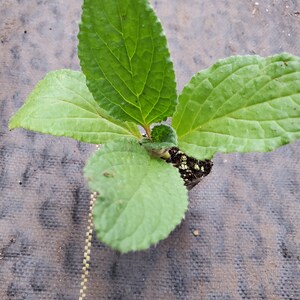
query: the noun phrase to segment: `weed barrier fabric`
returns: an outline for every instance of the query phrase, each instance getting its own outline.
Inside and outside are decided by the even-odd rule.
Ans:
[[[212,173],[190,192],[190,205],[185,219],[167,239],[146,251],[122,255],[101,244],[93,235],[90,268],[85,299],[259,299],[300,299],[300,158],[299,141],[270,153],[216,155]],[[0,7],[0,187],[0,299],[39,299],[71,300],[79,298],[83,253],[89,206],[89,192],[82,175],[82,167],[95,147],[64,138],[56,138],[19,129],[9,133],[7,127],[8,119],[21,105],[33,87],[48,71],[63,68],[80,69],[76,51],[81,1],[62,0],[48,1],[21,1],[3,0]],[[176,71],[179,91],[195,72],[209,66],[218,59],[237,54],[258,54],[264,56],[285,51],[300,55],[300,3],[296,1],[269,0],[265,1],[151,1],[165,28]]]

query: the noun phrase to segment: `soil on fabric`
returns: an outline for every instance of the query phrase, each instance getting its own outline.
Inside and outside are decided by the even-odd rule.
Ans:
[[[174,147],[169,150],[171,157],[166,160],[169,164],[170,163],[179,170],[181,176],[184,181],[185,186],[190,190],[200,182],[202,178],[208,175],[211,171],[213,164],[213,162],[209,160],[198,160],[192,157],[190,157],[176,147]]]

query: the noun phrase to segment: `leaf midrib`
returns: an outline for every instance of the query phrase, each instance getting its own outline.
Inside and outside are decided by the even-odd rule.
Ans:
[[[119,10],[119,5],[118,8],[118,14],[120,21],[121,26],[122,34],[121,34],[126,51],[127,56],[130,67],[130,71],[132,83],[132,85],[135,90],[134,94],[136,97],[139,104],[138,106],[140,111],[140,114],[142,118],[144,126],[145,125],[146,125],[145,119],[143,114],[142,112],[142,108],[140,100],[140,94],[137,93],[136,90],[134,83],[133,74],[132,63],[132,59],[136,53],[136,51],[138,43],[138,38],[136,41],[135,49],[133,53],[132,57],[130,57],[128,51],[128,47],[124,37],[124,33],[122,17]],[[138,36],[140,33],[140,14],[138,14],[138,17],[139,23],[137,27],[138,29]],[[143,91],[146,85],[147,79],[144,84],[143,90],[142,89],[141,95]],[[152,55],[153,57],[153,53],[152,51]]]
[[[140,191],[141,187],[143,183],[147,177],[149,173],[149,169],[150,159],[148,161],[147,167],[145,167],[146,171],[146,175],[145,173],[144,176],[140,177],[141,179],[137,189],[135,190],[130,198],[126,203],[120,214],[119,214],[116,222],[112,224],[112,226],[106,231],[104,236],[102,237],[104,238],[117,226],[119,226],[119,224],[121,217],[124,213],[128,207],[129,203],[131,203],[132,200],[138,191]],[[135,233],[136,231],[140,225],[139,223],[134,230],[134,231],[129,234],[124,238],[123,236],[122,239],[116,240],[115,241],[121,241]],[[114,153],[127,153],[128,155],[128,151],[114,151]],[[109,160],[108,162],[115,167],[116,165],[111,163]],[[114,204],[114,202],[111,202],[108,207]],[[136,165],[141,166],[141,162]],[[140,153],[138,153],[142,156],[144,154]],[[125,162],[124,165],[128,165]],[[117,164],[119,165],[123,165],[123,164]],[[144,161],[144,157],[142,157],[143,159]],[[142,165],[144,166],[144,162]],[[103,195],[104,197],[106,196],[104,195]]]
[[[128,53],[127,46],[124,36],[122,19],[119,12],[119,6],[118,9],[118,15],[120,19],[120,23],[122,28],[121,31],[116,28],[111,22],[108,17],[106,10],[103,7],[103,10],[106,16],[106,18],[112,27],[121,35],[126,51],[128,62],[129,62],[130,70],[127,69],[115,55],[106,42],[102,39],[100,35],[96,30],[94,31],[99,39],[102,41],[113,56],[119,63],[123,68],[125,70],[129,73],[131,77],[132,86],[135,90],[135,87],[133,83],[133,75],[132,68],[131,59]],[[139,109],[140,111],[140,116],[142,117],[143,125],[147,125],[143,116],[142,111],[139,95],[137,94],[136,90],[134,91],[127,85],[117,73],[116,74],[118,77],[128,89],[136,98],[139,104],[140,105],[137,105],[128,101],[121,93],[112,83],[107,77],[107,76],[98,61],[94,54],[93,50],[92,52],[94,57],[96,61],[104,76],[109,83],[128,104],[133,106]],[[131,115],[130,116],[139,123],[141,122]],[[118,106],[127,114],[128,114],[119,104]],[[146,86],[146,82],[145,81],[144,87]],[[134,53],[132,57],[134,56],[135,52]],[[140,15],[139,18],[140,20]]]
[[[281,96],[272,99],[268,99],[261,102],[241,107],[226,114],[222,116],[215,118],[211,118],[205,122],[197,126],[188,132],[180,136],[180,139],[188,135],[197,130],[202,131],[201,128],[202,127],[211,122],[220,119],[228,117],[230,114],[235,113],[243,109],[246,109],[254,106],[263,104],[267,102],[271,102],[277,100],[281,98],[290,97],[297,95],[299,95],[300,93],[293,93],[293,94]],[[295,71],[297,72],[292,72],[283,74],[275,78],[263,85],[257,90],[256,90],[254,94],[250,97],[248,102],[263,88],[272,82],[272,80],[273,80],[287,76],[293,73],[294,74],[300,73],[300,71]],[[240,91],[244,88],[241,88],[227,99],[226,102],[240,93]],[[251,78],[244,86],[248,84],[252,81],[258,79],[256,78]],[[271,65],[272,64],[267,64],[262,70]],[[222,107],[224,103],[217,109],[217,111]],[[209,96],[208,96],[202,105],[204,104]],[[278,61],[277,61],[273,63],[278,63]],[[236,73],[234,73],[229,74],[232,75]],[[230,76],[226,77],[229,78]]]
[[[64,119],[100,119],[122,129],[130,135],[134,136],[132,132],[131,134],[131,131],[124,127],[117,124],[106,118],[106,116],[102,114],[101,113],[97,107],[98,105],[95,101],[95,107],[91,106],[92,104],[82,96],[80,97],[85,100],[94,111],[88,110],[89,109],[83,107],[78,104],[68,101],[64,99],[60,99],[57,97],[53,98],[52,96],[39,96],[39,98],[44,99],[42,98],[47,99],[47,98],[52,99],[53,102],[49,105],[55,105],[58,103],[66,103],[69,105],[75,106],[76,108],[84,111],[92,115],[94,115],[94,117],[90,116],[91,117],[67,117],[53,118],[53,119],[57,120]],[[29,118],[33,119],[33,116],[32,116],[35,112],[39,110],[39,108],[36,108],[33,112],[32,110],[32,114]],[[46,117],[43,116],[44,119],[48,119],[51,120],[52,118]],[[61,84],[60,82],[61,87],[64,88]],[[39,118],[34,118],[37,119],[41,119]],[[73,92],[76,94],[78,93]],[[70,91],[72,91],[71,88]]]
[[[152,28],[151,29],[150,37],[152,41],[152,50],[151,61],[147,75],[140,93],[137,93],[133,81],[132,59],[136,53],[138,42],[136,42],[135,49],[132,56],[129,55],[126,41],[124,37],[123,28],[123,23],[119,9],[119,5],[117,8],[121,26],[122,27],[121,31],[112,24],[104,7],[102,7],[104,13],[108,22],[118,33],[122,38],[126,51],[126,56],[129,62],[130,70],[126,68],[116,56],[108,45],[105,41],[101,36],[98,31],[94,30],[94,32],[98,38],[102,41],[111,54],[118,62],[122,67],[131,77],[132,86],[130,87],[123,81],[121,77],[117,74],[118,77],[126,87],[136,99],[139,105],[128,101],[123,95],[108,78],[101,66],[97,58],[94,53],[95,48],[90,47],[93,56],[97,64],[103,75],[106,80],[111,86],[121,97],[129,105],[131,105],[136,108],[139,109],[140,113],[141,120],[139,120],[131,114],[123,109],[121,105],[114,103],[116,105],[127,114],[136,121],[143,126],[148,126],[152,121],[158,117],[158,115],[149,122],[146,122],[147,117],[149,116],[157,104],[160,98],[162,88],[166,79],[164,75],[159,91],[158,96],[151,108],[145,116],[142,111],[142,107],[140,97],[143,93],[147,84],[149,76],[152,68],[155,49]],[[168,111],[169,107],[167,107],[164,112]],[[140,14],[138,13],[139,22],[140,20]],[[90,14],[93,15],[93,13],[90,9]],[[112,101],[105,97],[105,98],[110,102]],[[165,76],[165,68],[163,71]],[[132,87],[134,90],[133,92]]]

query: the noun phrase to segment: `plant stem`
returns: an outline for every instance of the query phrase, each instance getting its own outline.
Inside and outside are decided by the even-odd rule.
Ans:
[[[151,140],[151,131],[150,126],[146,125],[148,126],[144,126],[145,131],[148,138]]]
[[[163,154],[162,152],[162,155],[160,157],[166,160],[170,158],[171,156],[168,150],[166,150],[166,152],[165,150]]]

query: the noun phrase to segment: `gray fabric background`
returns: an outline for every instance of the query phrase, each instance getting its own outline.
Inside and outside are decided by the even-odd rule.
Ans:
[[[298,141],[267,154],[246,154],[216,155],[213,172],[198,186],[190,192],[190,207],[185,220],[167,239],[147,251],[122,255],[104,246],[94,238],[92,249],[91,275],[88,284],[87,299],[205,299],[209,300],[250,299],[300,299],[300,158]],[[56,138],[19,129],[8,133],[7,120],[21,105],[34,86],[48,71],[63,68],[80,69],[76,52],[78,24],[81,4],[81,0],[0,0],[0,241],[0,299],[33,300],[47,299],[64,300],[78,299],[89,197],[89,192],[82,176],[82,166],[95,147],[64,138]],[[157,0],[152,2],[165,28],[175,66],[179,92],[195,72],[208,66],[220,58],[237,54],[259,54],[263,56],[284,51],[300,55],[300,2],[296,0],[274,0],[256,1],[212,0]],[[199,229],[199,236],[193,236],[193,229]]]

